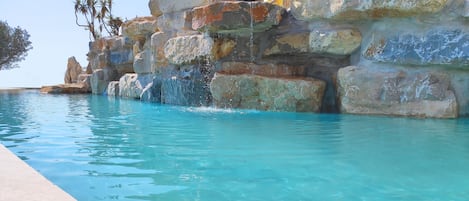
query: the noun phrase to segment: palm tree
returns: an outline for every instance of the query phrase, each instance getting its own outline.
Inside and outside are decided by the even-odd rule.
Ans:
[[[122,23],[122,21],[119,17],[115,18],[112,14],[112,10],[113,0],[75,0],[74,5],[75,14],[76,20],[76,24],[81,27],[83,27],[87,30],[89,30],[91,37],[95,40],[101,37],[101,33],[105,30],[110,36],[119,34],[119,28]],[[79,14],[83,15],[85,19],[84,23],[79,23]]]

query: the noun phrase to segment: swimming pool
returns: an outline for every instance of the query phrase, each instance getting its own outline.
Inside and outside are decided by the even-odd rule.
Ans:
[[[203,108],[177,107],[89,95],[44,95],[34,91],[25,91],[21,93],[10,93],[0,92],[0,142],[53,182],[79,200],[281,200],[468,200],[469,193],[469,119],[448,120],[395,118],[326,114],[281,113]]]

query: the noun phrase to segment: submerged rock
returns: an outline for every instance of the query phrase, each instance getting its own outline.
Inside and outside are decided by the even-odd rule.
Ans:
[[[325,89],[325,82],[312,78],[288,77],[278,78],[244,74],[240,75],[228,75],[217,73],[214,77],[211,83],[210,88],[215,106],[225,108],[236,108],[253,109],[277,111],[304,112],[319,112],[321,107]]]
[[[448,75],[436,72],[427,71],[407,70],[392,68],[378,67],[380,68],[350,66],[339,70],[337,79],[338,83],[338,90],[342,113],[389,115],[417,117],[450,118],[456,118],[458,115],[458,106],[454,92],[450,88],[450,80]]]

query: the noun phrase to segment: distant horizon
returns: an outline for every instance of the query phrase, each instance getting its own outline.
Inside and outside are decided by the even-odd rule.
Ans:
[[[72,0],[66,1],[45,0],[43,1],[0,1],[0,20],[5,21],[13,28],[18,26],[27,31],[31,35],[30,39],[32,43],[33,49],[28,52],[28,56],[22,61],[18,63],[19,68],[7,70],[0,70],[0,89],[15,88],[38,88],[49,85],[64,84],[64,76],[67,66],[67,61],[69,57],[75,56],[82,67],[86,67],[88,63],[86,56],[88,49],[88,42],[90,41],[89,32],[80,27],[75,24],[75,18]],[[132,19],[138,16],[151,16],[148,6],[148,0],[139,0],[130,2],[122,0],[114,0],[113,14],[124,19]],[[16,9],[11,8],[21,8],[21,13]]]

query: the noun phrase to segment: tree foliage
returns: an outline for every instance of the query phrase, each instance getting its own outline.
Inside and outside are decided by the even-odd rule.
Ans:
[[[27,56],[27,52],[32,48],[31,44],[32,44],[29,40],[30,36],[27,31],[22,29],[19,27],[13,28],[8,25],[7,22],[0,21],[0,70],[10,69],[18,67],[17,62],[22,61]]]
[[[123,22],[121,18],[112,16],[112,10],[113,0],[75,0],[74,5],[75,14],[76,20],[76,24],[81,27],[83,27],[90,32],[90,35],[93,40],[99,39],[102,35],[103,30],[107,32],[109,36],[118,35],[119,33],[119,29]],[[81,15],[85,19],[80,19],[79,15]]]

